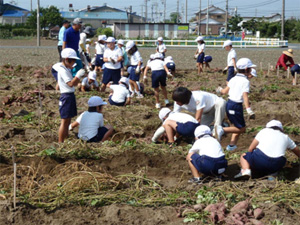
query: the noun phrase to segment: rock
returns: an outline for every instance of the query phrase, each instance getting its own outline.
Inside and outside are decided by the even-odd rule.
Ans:
[[[205,205],[203,204],[197,204],[193,206],[193,207],[196,212],[202,211],[205,207]]]
[[[29,112],[25,110],[21,109],[23,110],[21,110],[16,114],[13,116],[24,116],[29,114]]]
[[[253,215],[254,213],[254,218],[256,219],[260,219],[264,217],[264,213],[262,209],[258,208],[255,209]]]

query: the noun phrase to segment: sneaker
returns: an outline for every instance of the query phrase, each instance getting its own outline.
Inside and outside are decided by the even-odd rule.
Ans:
[[[224,136],[224,131],[222,127],[223,126],[217,125],[214,127],[215,131],[215,137],[220,143],[222,136],[223,134]]]
[[[130,96],[132,98],[133,98],[135,93],[133,91]]]
[[[267,178],[269,181],[274,181],[278,175],[278,174],[276,171],[275,173],[268,175]]]
[[[156,109],[160,109],[161,107],[160,103],[156,103],[155,107]]]
[[[234,179],[238,179],[240,180],[245,179],[245,180],[250,178],[251,176],[251,170],[249,169],[245,169],[247,170],[241,170],[241,172],[234,176]]]
[[[144,96],[142,94],[138,94],[136,98],[143,98]]]
[[[165,99],[165,105],[168,105],[169,104],[169,100],[167,99]]]
[[[230,146],[232,145],[227,145],[226,150],[228,151],[232,151],[236,149],[238,147],[236,145]]]
[[[190,179],[189,178],[188,183],[195,184],[200,184],[202,181],[201,177],[198,178],[194,177]]]

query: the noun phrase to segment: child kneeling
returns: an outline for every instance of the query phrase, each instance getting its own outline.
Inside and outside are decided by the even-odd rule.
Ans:
[[[88,142],[95,142],[106,141],[111,136],[113,132],[113,128],[110,125],[104,126],[104,122],[102,113],[104,105],[108,104],[107,103],[103,101],[101,97],[96,96],[92,96],[89,100],[88,103],[88,107],[89,105],[88,111],[83,112],[76,120],[76,121],[71,124],[69,128],[69,130],[71,130],[76,127],[79,126],[78,138],[79,138]]]
[[[130,105],[131,100],[130,93],[128,89],[129,85],[129,79],[125,77],[122,77],[119,82],[119,85],[109,84],[108,86],[112,91],[112,92],[109,97],[109,103],[112,105],[119,106],[123,106]]]
[[[200,172],[206,176],[219,176],[224,172],[227,167],[227,160],[225,159],[225,155],[222,148],[220,144],[216,139],[212,137],[211,131],[209,127],[205,125],[201,125],[196,128],[194,133],[196,141],[193,145],[188,154],[185,160],[187,160],[193,176],[189,181],[189,183],[200,183],[201,181]]]

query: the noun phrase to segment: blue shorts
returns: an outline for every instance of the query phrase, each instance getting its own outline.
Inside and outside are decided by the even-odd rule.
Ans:
[[[230,79],[231,79],[235,76],[234,72],[234,68],[235,67],[231,66],[229,67],[228,68],[228,73],[227,80],[229,83]]]
[[[72,75],[74,78],[76,74],[81,68],[82,70],[83,66],[82,62],[80,58],[81,58],[79,53],[77,50],[76,54],[77,52],[77,58],[78,56],[79,60],[76,60],[76,66],[71,70],[72,74]]]
[[[224,156],[218,158],[214,158],[207,156],[203,155],[201,156],[198,154],[193,154],[191,157],[191,162],[199,172],[205,175],[210,176],[216,176],[222,173],[223,173],[225,168],[227,168],[227,161]],[[223,170],[219,171],[220,169],[224,169]]]
[[[169,70],[174,71],[175,71],[175,67],[176,69],[175,64],[176,63],[167,63],[166,65]]]
[[[132,68],[128,70],[130,71],[129,75],[129,79],[135,81],[139,81],[140,77],[140,73],[138,74],[135,73],[135,69],[137,68],[137,64],[136,66],[131,66],[128,68]]]
[[[99,126],[97,135],[87,141],[88,142],[100,142],[103,138],[106,133],[107,133],[108,129],[105,127],[100,127]]]
[[[197,59],[197,63],[203,63],[205,54],[204,53],[203,51],[202,53],[198,55]]]
[[[127,97],[126,99],[125,97],[125,101],[120,103],[118,103],[114,102],[111,98],[112,98],[112,94],[110,97],[109,95],[109,102],[111,105],[120,106],[124,106],[126,102]]]
[[[59,73],[54,69],[52,67],[51,72],[56,81],[58,80],[57,74]]]
[[[291,73],[294,78],[295,73],[299,74],[300,72],[300,66],[297,64],[295,65],[291,68]]]
[[[277,158],[273,158],[269,157],[263,153],[260,149],[256,148],[251,152],[247,152],[245,156],[243,156],[246,161],[250,164],[250,168],[255,172],[262,176],[271,174],[276,172],[283,168],[286,162],[286,158],[283,156]]]
[[[77,114],[77,110],[76,101],[74,93],[62,93],[59,100],[59,109],[60,115],[62,119],[72,118],[76,116]]]
[[[204,58],[204,62],[208,63],[212,61],[212,56],[205,56]]]
[[[235,125],[234,126],[238,128],[242,128],[246,126],[243,113],[243,107],[242,103],[237,103],[228,99],[226,106],[226,110],[227,116],[231,123]]]
[[[183,123],[177,122],[176,132],[183,136],[190,137],[194,137],[194,132],[196,128],[201,124],[197,123],[189,122]]]
[[[113,84],[118,84],[119,81],[121,77],[121,70],[119,69],[111,69],[105,68],[103,72],[103,76],[102,81],[103,84],[107,84],[111,81],[113,81]]]
[[[166,81],[167,75],[165,70],[155,70],[157,71],[152,71],[152,88],[159,88],[157,87],[161,86],[165,87],[166,85]]]
[[[102,67],[104,63],[103,58],[103,54],[97,54],[96,57],[95,66],[100,67]]]

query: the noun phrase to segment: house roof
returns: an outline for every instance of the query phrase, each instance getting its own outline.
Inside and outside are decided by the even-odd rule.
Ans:
[[[220,8],[213,5],[212,5],[208,7],[209,14],[214,14],[214,15],[218,14],[222,14],[221,15],[226,13],[226,11]],[[207,12],[207,8],[203,9],[201,9],[201,14],[206,14]],[[194,14],[198,15],[199,13],[199,11],[198,11]]]
[[[17,6],[9,4],[2,4],[4,5],[0,5],[0,16],[6,16],[17,17],[21,17],[25,15],[29,12],[29,10],[21,8]]]
[[[218,21],[211,18],[209,18],[208,23],[210,25],[223,25],[223,22]],[[207,18],[204,18],[200,20],[200,24],[207,24]]]
[[[103,11],[107,10],[107,9],[116,11],[120,12],[124,12],[126,11],[122,10],[109,6],[105,4],[102,6],[90,6],[90,12],[92,12],[98,10],[103,10]],[[88,11],[87,8],[88,7],[78,10],[81,12],[86,12]]]
[[[59,13],[61,13],[62,17],[69,19],[79,18],[84,19],[92,19],[109,20],[126,20],[128,19],[127,14],[126,12],[75,12],[63,11]]]

